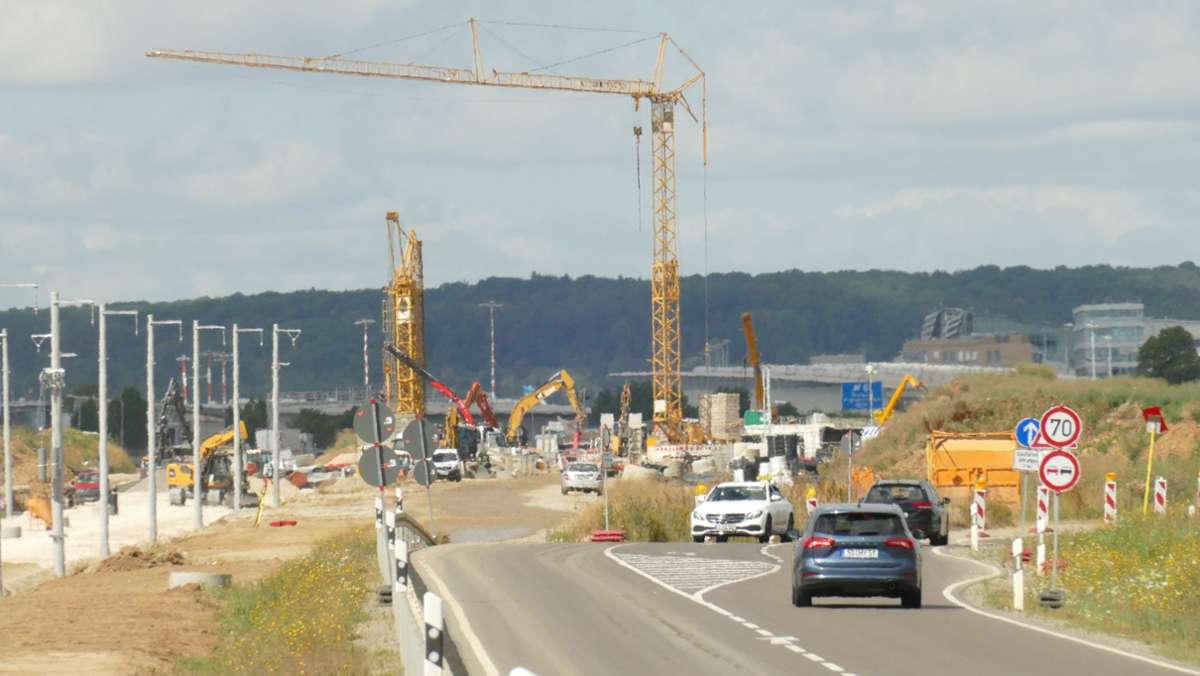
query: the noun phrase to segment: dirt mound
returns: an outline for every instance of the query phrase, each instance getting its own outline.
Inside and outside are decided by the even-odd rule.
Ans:
[[[153,568],[163,566],[182,565],[186,559],[181,551],[160,546],[143,549],[135,545],[124,547],[117,553],[89,568],[87,572],[123,572]]]

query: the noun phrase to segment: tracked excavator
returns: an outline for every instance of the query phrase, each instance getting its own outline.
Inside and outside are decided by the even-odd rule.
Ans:
[[[451,407],[445,419],[445,432],[443,436],[441,447],[457,449],[464,460],[476,457],[480,452],[482,435],[477,427],[461,424],[457,407]],[[469,411],[473,406],[477,407],[486,427],[495,430],[500,430],[500,426],[488,399],[479,382],[474,382],[469,389],[463,401]],[[465,438],[460,438],[460,432],[465,434]],[[481,461],[487,460],[480,457]]]
[[[524,416],[535,406],[560,390],[564,390],[569,401],[576,414],[576,426],[573,443],[573,447],[577,449],[581,440],[583,423],[587,413],[583,408],[575,390],[573,379],[566,370],[560,370],[543,384],[517,401],[510,415],[506,436],[509,443],[515,443],[519,441]]]
[[[235,480],[242,482],[243,491],[248,491],[249,487],[245,475],[235,478],[233,470],[232,445],[235,433],[239,434],[244,443],[249,437],[246,423],[242,421],[237,433],[232,426],[203,440],[200,446],[201,477],[199,498],[212,505],[223,504],[232,499]],[[169,500],[172,505],[184,506],[189,498],[196,499],[193,477],[193,464],[189,462],[170,462],[166,467]]]

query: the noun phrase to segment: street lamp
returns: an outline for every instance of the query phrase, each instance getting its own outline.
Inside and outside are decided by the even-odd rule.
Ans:
[[[1112,336],[1107,334],[1104,338],[1106,345],[1107,367],[1107,378],[1111,379],[1113,377],[1112,358]]]
[[[872,382],[872,375],[876,372],[877,368],[875,365],[868,363],[865,367],[867,381],[868,399],[868,427],[874,423],[873,407],[874,405]]]
[[[281,475],[279,416],[279,368],[291,364],[279,362],[279,334],[285,334],[290,338],[293,348],[301,333],[301,329],[281,329],[277,324],[273,324],[272,389],[272,411],[271,415],[272,461],[273,470],[272,475],[273,490],[272,497],[272,507],[279,507],[281,503],[280,498],[280,473]]]
[[[362,327],[363,341],[362,347],[363,369],[364,397],[370,398],[369,375],[369,339],[368,334],[370,325],[375,324],[375,320],[367,318],[362,318],[353,323]]]
[[[219,325],[202,325],[197,320],[193,320],[193,352],[192,363],[193,373],[192,384],[193,418],[193,464],[192,471],[194,504],[193,509],[193,530],[200,530],[203,526],[203,511],[202,470],[200,452],[200,448],[202,441],[200,434],[200,408],[201,394],[198,386],[199,380],[200,350],[200,334],[201,330],[221,331],[222,346],[225,346],[226,327]]]
[[[15,507],[13,490],[11,440],[9,392],[10,384],[10,376],[8,354],[8,337],[6,329],[0,329],[0,380],[2,380],[2,409],[4,470],[5,478],[4,486],[5,516],[11,517]],[[34,288],[34,311],[37,312],[37,296],[36,291],[39,286],[35,283],[0,283],[0,288]]]
[[[110,555],[109,536],[109,502],[108,426],[107,419],[108,406],[107,389],[107,364],[106,317],[111,316],[133,316],[135,335],[137,335],[138,310],[107,310],[105,303],[99,303],[97,307],[99,322],[98,331],[99,335],[98,356],[98,384],[99,406],[98,416],[99,446],[98,450],[101,511],[100,555],[105,558]]]
[[[157,542],[157,476],[156,437],[157,431],[155,409],[154,365],[154,327],[158,325],[175,325],[178,329],[178,340],[182,343],[182,320],[155,320],[153,314],[146,314],[147,356],[146,368],[147,380],[146,388],[147,410],[146,420],[147,428],[147,484],[149,496],[148,505],[148,538],[151,543]]]
[[[504,306],[497,302],[490,300],[484,303],[480,303],[478,307],[487,307],[489,310],[490,334],[490,375],[491,395],[492,401],[497,401],[496,386],[496,365],[495,342],[495,310]]]
[[[240,333],[249,333],[256,332],[260,340],[260,347],[264,346],[263,329],[259,328],[240,328],[235,322],[232,327],[233,390],[234,463],[234,510],[240,510],[242,498],[242,473],[243,469],[242,452],[240,406],[240,370],[239,337]]]
[[[1089,330],[1090,350],[1090,378],[1095,381],[1096,378],[1096,362],[1095,331],[1096,325],[1092,323],[1089,323],[1084,326]]]

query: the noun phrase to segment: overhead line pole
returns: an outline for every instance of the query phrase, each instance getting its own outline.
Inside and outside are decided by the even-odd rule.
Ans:
[[[176,325],[179,331],[179,342],[183,341],[182,320],[155,320],[153,314],[146,315],[147,360],[146,364],[147,432],[147,488],[149,496],[148,503],[148,538],[151,543],[157,542],[157,478],[156,437],[157,433],[154,386],[154,326],[159,325]]]
[[[138,310],[107,310],[105,303],[99,303],[97,307],[99,321],[98,330],[99,335],[98,356],[98,394],[99,398],[98,421],[99,432],[98,437],[99,492],[101,509],[100,520],[101,529],[100,538],[100,556],[106,558],[110,555],[109,530],[109,486],[108,433],[107,362],[106,317],[111,316],[133,316],[135,335],[138,331]]]
[[[8,337],[6,329],[0,329],[0,351],[2,351],[2,367],[0,367],[3,393],[3,433],[4,493],[5,517],[11,517],[15,508],[13,489],[10,416],[9,392],[10,380],[10,375],[8,355]],[[39,286],[35,283],[0,283],[0,288],[31,288],[35,290],[34,305],[34,311],[37,311],[36,291]]]
[[[367,318],[363,318],[354,322],[354,324],[362,327],[363,340],[362,345],[363,369],[363,380],[366,397],[370,398],[369,375],[369,326],[376,323],[374,319]]]
[[[201,394],[198,386],[199,378],[200,353],[199,349],[200,330],[220,330],[222,337],[222,343],[224,347],[226,331],[224,326],[218,325],[201,325],[197,320],[193,320],[193,356],[192,360],[193,376],[193,436],[192,440],[193,450],[193,463],[192,472],[194,505],[193,506],[193,530],[200,530],[203,526],[203,499],[204,499],[200,450],[202,440],[200,434],[200,420]]]
[[[272,507],[278,508],[281,504],[280,491],[281,462],[280,451],[279,404],[279,369],[284,366],[289,366],[290,363],[279,361],[279,337],[281,333],[287,335],[291,340],[293,347],[301,333],[301,329],[281,329],[278,324],[273,324],[272,331],[273,344],[272,349],[272,409],[271,413],[272,463],[273,468],[272,477]]]
[[[262,328],[240,328],[236,322],[232,327],[233,394],[234,457],[234,510],[240,510],[242,499],[242,485],[243,465],[241,431],[240,402],[240,361],[239,334],[244,333],[258,333],[261,348],[264,343],[264,332]]]

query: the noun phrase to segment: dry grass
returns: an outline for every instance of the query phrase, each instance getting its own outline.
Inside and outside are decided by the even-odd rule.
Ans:
[[[13,476],[14,483],[18,485],[29,485],[34,494],[45,494],[48,486],[37,481],[37,448],[49,448],[52,434],[49,429],[39,432],[23,426],[13,426],[11,434],[14,463]],[[70,428],[65,428],[63,438],[64,459],[66,467],[77,469],[96,468],[98,463],[98,436]],[[114,473],[134,472],[135,467],[125,450],[115,441],[110,440],[108,444],[109,469]],[[0,466],[0,478],[4,469]]]
[[[620,481],[610,485],[608,498],[611,528],[625,530],[627,540],[649,542],[690,541],[690,514],[695,505],[694,488],[686,485],[651,482]],[[577,542],[586,540],[592,531],[604,528],[603,502],[599,501],[589,505],[564,525],[547,533],[547,540],[554,542]]]
[[[223,609],[221,619],[226,638],[209,656],[181,660],[178,665],[181,671],[200,674],[268,673],[322,674],[347,674],[362,673],[368,670],[370,656],[354,642],[356,626],[366,618],[364,603],[369,591],[375,563],[374,537],[367,529],[324,541],[308,556],[286,562],[270,576],[252,585],[216,592]]]

